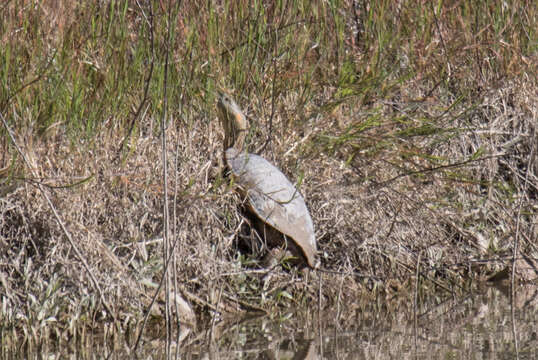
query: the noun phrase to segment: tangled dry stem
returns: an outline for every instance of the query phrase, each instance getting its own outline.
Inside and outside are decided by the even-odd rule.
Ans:
[[[529,158],[530,149],[536,138],[535,117],[528,103],[506,106],[505,88],[462,124],[445,123],[446,130],[454,135],[435,149],[430,137],[419,140],[431,142],[413,144],[407,139],[398,139],[398,126],[373,129],[362,136],[375,140],[390,139],[392,144],[371,156],[364,150],[345,147],[336,149],[332,156],[315,151],[314,141],[306,141],[296,132],[274,139],[266,156],[280,166],[293,179],[304,172],[300,188],[305,196],[315,223],[322,268],[330,271],[310,275],[323,278],[323,303],[332,303],[337,298],[351,298],[361,291],[383,288],[388,291],[409,287],[419,257],[422,276],[446,291],[456,291],[471,278],[483,277],[508,265],[514,235],[518,198],[525,198],[520,218],[521,254],[531,259],[536,257],[536,197],[537,191],[536,158]],[[149,126],[133,139],[121,163],[113,161],[120,134],[113,129],[103,129],[103,135],[88,149],[80,150],[65,142],[61,133],[40,144],[24,141],[24,152],[33,163],[33,172],[18,170],[16,185],[1,200],[3,282],[10,308],[18,309],[32,293],[37,297],[36,306],[52,295],[59,301],[46,311],[62,320],[60,309],[71,315],[86,306],[99,313],[97,286],[89,280],[94,276],[111,307],[110,311],[122,318],[146,308],[153,290],[161,277],[162,217],[163,188],[158,138]],[[247,266],[237,247],[242,218],[237,206],[242,203],[219,169],[222,133],[216,120],[198,122],[195,127],[173,126],[169,128],[170,202],[178,281],[182,294],[200,310],[218,311],[269,310],[279,302],[277,294],[285,291],[308,303],[316,298],[317,282],[300,280],[295,273],[276,269],[269,283],[263,283],[262,276],[266,271]],[[431,165],[415,154],[401,162],[394,154],[432,146],[431,156],[447,159],[454,165],[435,171],[425,171]],[[82,254],[80,259],[53,217],[36,183],[45,188]],[[317,120],[307,137],[320,140],[327,120]],[[529,262],[522,260],[520,270],[524,278],[537,274]],[[475,162],[457,161],[476,152],[481,147],[486,154]],[[527,192],[523,192],[525,168],[529,168]],[[357,123],[364,114],[356,111],[357,117],[347,121]],[[87,178],[83,184],[69,187],[64,186]]]
[[[240,208],[241,200],[221,172],[222,134],[216,114],[195,97],[185,104],[185,113],[172,112],[168,135],[169,199],[178,296],[193,304],[198,313],[278,310],[279,304],[331,306],[363,296],[403,292],[418,283],[417,270],[425,288],[455,293],[475,280],[503,274],[511,259],[515,236],[519,237],[518,279],[536,280],[538,224],[538,162],[535,147],[538,104],[535,79],[520,76],[486,85],[476,98],[460,101],[443,88],[424,80],[431,74],[423,73],[399,87],[392,100],[355,95],[350,102],[334,96],[338,89],[320,85],[318,93],[306,105],[297,90],[275,90],[270,97],[236,98],[256,120],[257,128],[250,136],[258,149],[294,181],[298,181],[314,221],[322,270],[305,276],[278,266],[269,278],[236,244],[244,226]],[[2,310],[0,324],[51,331],[45,324],[97,323],[103,316],[103,303],[126,328],[145,311],[162,276],[162,214],[164,190],[158,121],[141,110],[135,131],[121,149],[126,130],[113,118],[100,122],[95,139],[70,141],[66,128],[55,123],[39,136],[12,106],[11,123],[21,123],[14,133],[30,165],[23,164],[5,136],[0,155],[0,273]],[[76,254],[39,189],[43,187],[81,254]],[[332,57],[313,48],[305,54],[305,64],[330,64]],[[424,46],[406,50],[404,43],[400,52],[415,50],[416,62],[431,60]],[[278,77],[295,76],[295,63],[273,74],[273,91]],[[447,29],[439,28],[438,39],[431,39],[431,46],[449,41]],[[165,297],[159,293],[158,304],[150,310],[158,318]],[[317,65],[311,68],[322,84],[328,78]],[[56,30],[50,30],[51,48],[59,47]],[[360,57],[359,45],[349,39],[347,46]],[[463,48],[458,32],[454,32],[454,49]],[[454,74],[461,86],[469,71]],[[96,61],[91,70],[104,76]],[[372,71],[363,63],[364,79]],[[425,68],[435,73],[439,62]],[[453,56],[453,68],[462,64]],[[100,300],[98,286],[106,300]],[[50,11],[54,15],[70,11]],[[89,64],[81,62],[79,71]]]

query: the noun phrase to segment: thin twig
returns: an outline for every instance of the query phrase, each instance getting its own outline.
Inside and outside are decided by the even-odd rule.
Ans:
[[[44,76],[46,72],[53,63],[53,61],[56,57],[57,52],[58,54],[58,48],[56,48],[53,54],[48,61],[42,72],[41,72],[33,79],[26,83],[21,86],[7,97],[7,98],[1,106],[0,111],[2,111],[7,108],[7,107],[9,103],[17,94],[21,92],[26,88],[41,80]]]
[[[139,1],[136,1],[137,5],[141,11],[149,26],[150,38],[150,52],[151,56],[150,61],[150,67],[148,75],[145,80],[144,95],[136,111],[131,120],[127,133],[123,139],[122,139],[120,147],[117,154],[118,158],[122,152],[126,141],[131,135],[137,120],[139,117],[143,107],[148,100],[148,96],[149,86],[152,78],[154,67],[154,60],[155,56],[154,45],[154,25],[153,12],[151,9],[149,16],[147,18]]]
[[[519,200],[518,209],[516,220],[516,229],[514,238],[513,251],[512,267],[511,280],[511,294],[510,298],[511,310],[511,314],[512,330],[513,336],[516,355],[516,359],[519,359],[518,342],[516,325],[515,314],[515,285],[515,277],[517,264],[519,240],[520,225],[521,215],[521,211],[524,199],[527,192],[529,174],[535,150],[535,142],[532,142],[532,146],[527,163],[527,167],[526,172],[523,189],[521,196]]]
[[[435,22],[436,27],[437,31],[443,51],[444,55],[444,57],[446,60],[448,75],[447,77],[450,77],[451,73],[451,68],[449,56],[450,55],[447,50],[443,37],[442,31],[440,30],[439,21],[437,17],[437,15],[435,11],[433,2],[429,2]]]
[[[273,71],[273,77],[271,86],[271,113],[269,119],[269,126],[267,138],[261,148],[257,150],[257,154],[261,154],[265,149],[271,143],[273,135],[273,120],[275,113],[275,99],[276,95],[275,93],[275,89],[277,70],[276,65],[277,51],[278,47],[276,45],[278,43],[278,39],[275,34],[275,52],[272,59]]]
[[[482,161],[511,155],[512,154],[506,153],[500,153],[475,159],[471,159],[460,162],[428,168],[420,169],[422,170],[411,171],[401,174],[395,176],[385,181],[375,184],[378,186],[382,187],[386,186],[391,183],[400,178],[406,177],[414,175],[423,174],[445,169],[461,167],[468,164]],[[386,161],[389,165],[398,166],[390,162]]]
[[[82,253],[78,248],[73,240],[71,235],[64,224],[52,202],[46,192],[43,185],[40,183],[36,183],[39,190],[45,199],[55,218],[60,227],[74,251],[77,257],[83,265],[99,295],[105,309],[116,323],[116,318],[112,310],[108,304],[101,289],[98,281],[92,272]],[[0,117],[5,128],[11,140],[17,151],[23,159],[33,177],[38,177],[34,174],[34,170],[26,156],[20,148],[12,131],[8,125],[2,113],[0,113]]]
[[[146,326],[150,311],[157,298],[157,295],[161,288],[163,279],[161,277],[161,281],[159,285],[155,294],[154,295],[146,313],[143,320],[142,325],[139,331],[137,339],[133,348],[133,353],[137,353],[138,346],[140,342]],[[142,12],[143,15],[146,19],[150,25],[150,40],[151,44],[152,58],[154,57],[154,38],[153,34],[154,30],[153,21],[153,10],[152,1],[150,0],[148,1],[149,7],[149,17],[146,17],[144,12],[137,0],[137,3]],[[167,236],[163,233],[163,237]],[[164,238],[163,241],[164,243],[166,238]]]
[[[418,334],[417,336],[418,322],[417,312],[418,300],[419,285],[420,271],[420,262],[422,253],[419,253],[418,257],[417,257],[415,277],[415,287],[413,305],[413,317],[414,321],[413,323],[414,341],[414,346],[415,354],[418,354],[417,342]]]
[[[163,214],[163,236],[164,240],[163,253],[163,265],[167,260],[172,258],[172,253],[170,244],[169,217],[168,188],[167,141],[166,133],[168,126],[168,99],[167,82],[168,78],[169,64],[171,29],[171,5],[168,9],[167,30],[167,38],[165,44],[165,61],[163,85],[163,109],[161,121],[161,128],[163,172],[164,193]],[[170,315],[171,311],[170,301],[171,279],[168,267],[164,269],[163,277],[165,278],[165,309],[166,331],[166,360],[171,358],[171,319]]]

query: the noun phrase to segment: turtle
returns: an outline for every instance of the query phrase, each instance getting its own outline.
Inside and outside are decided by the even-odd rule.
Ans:
[[[291,251],[301,264],[313,268],[317,268],[316,259],[317,246],[313,222],[302,195],[284,174],[275,166],[261,156],[247,152],[245,140],[248,129],[248,121],[241,109],[229,94],[220,91],[217,106],[221,124],[224,129],[224,161],[235,184],[239,185],[239,191],[246,201],[247,210],[256,220],[258,233],[265,238],[266,243],[270,246],[284,246]]]

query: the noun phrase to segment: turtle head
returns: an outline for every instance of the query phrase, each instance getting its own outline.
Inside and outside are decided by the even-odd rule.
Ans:
[[[243,150],[245,137],[246,135],[248,124],[245,115],[230,95],[220,90],[217,105],[219,114],[219,118],[225,133],[224,146],[224,150],[233,147]]]

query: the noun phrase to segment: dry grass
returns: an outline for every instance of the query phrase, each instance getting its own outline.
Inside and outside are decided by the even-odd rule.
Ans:
[[[43,183],[123,329],[136,326],[162,276],[163,187],[168,186],[177,287],[199,315],[260,309],[276,312],[281,305],[316,305],[319,276],[323,281],[322,306],[353,299],[358,293],[383,296],[412,289],[418,264],[424,289],[454,293],[508,266],[517,236],[520,279],[536,279],[538,220],[536,37],[536,8],[531,2],[513,1],[512,17],[497,9],[470,8],[485,17],[470,18],[461,4],[438,9],[397,7],[391,2],[359,8],[348,2],[333,10],[324,3],[312,5],[314,9],[235,6],[233,2],[211,8],[184,5],[176,21],[169,79],[168,184],[163,183],[159,128],[162,99],[165,10],[155,3],[155,52],[151,55],[147,7],[115,5],[113,18],[110,5],[80,4],[69,10],[78,14],[76,23],[67,21],[56,8],[15,1],[5,6],[13,21],[2,25],[3,58],[1,108],[32,166],[25,166],[2,129],[0,173],[0,241],[1,331],[25,332],[29,337],[80,335],[78,326],[97,326],[105,314],[94,284],[58,226],[35,183]],[[214,107],[214,89],[225,84],[234,88],[236,99],[254,122],[253,148],[265,146],[263,154],[293,180],[298,180],[314,220],[322,269],[333,271],[310,273],[308,282],[295,271],[278,268],[269,282],[262,283],[263,274],[237,246],[242,219],[238,206],[241,202],[220,170],[222,134]],[[35,21],[55,13],[50,26]],[[152,311],[158,318],[164,296]],[[143,90],[149,73],[151,79],[147,94]],[[58,0],[57,7],[72,6]]]

